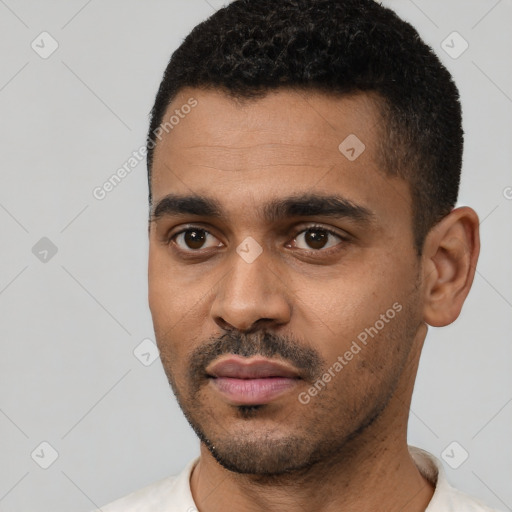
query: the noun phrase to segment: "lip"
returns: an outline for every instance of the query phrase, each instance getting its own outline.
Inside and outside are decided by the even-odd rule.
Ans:
[[[278,398],[295,387],[300,379],[298,372],[291,367],[283,363],[263,358],[243,358],[236,356],[230,356],[211,365],[207,369],[207,373],[214,388],[232,405],[262,405]]]
[[[247,358],[236,356],[230,356],[208,366],[206,370],[208,375],[214,377],[225,377],[241,379],[256,379],[273,377],[300,378],[298,372],[291,367],[281,362],[259,357]]]

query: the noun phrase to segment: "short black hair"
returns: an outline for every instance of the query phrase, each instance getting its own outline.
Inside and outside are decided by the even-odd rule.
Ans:
[[[322,92],[341,96],[365,91],[378,98],[378,105],[384,119],[380,141],[380,161],[387,176],[398,176],[408,182],[412,200],[414,238],[417,255],[421,254],[426,234],[443,217],[453,209],[457,200],[462,162],[463,141],[462,116],[458,90],[450,74],[429,46],[425,44],[412,26],[398,17],[393,11],[372,0],[235,0],[195,27],[172,56],[166,69],[152,109],[147,144],[149,202],[151,207],[151,168],[156,141],[155,132],[161,123],[168,107],[179,91],[186,87],[216,88],[237,99],[260,98],[270,91],[284,88]]]

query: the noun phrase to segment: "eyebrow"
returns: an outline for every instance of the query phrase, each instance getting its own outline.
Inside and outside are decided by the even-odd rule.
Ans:
[[[337,195],[304,194],[271,200],[262,207],[263,216],[270,223],[290,217],[306,217],[317,216],[350,219],[362,224],[370,224],[376,220],[376,215],[370,209]],[[197,195],[185,195],[169,194],[160,199],[152,209],[151,220],[155,221],[166,216],[190,215],[204,217],[221,218],[225,217],[221,204],[215,199]]]

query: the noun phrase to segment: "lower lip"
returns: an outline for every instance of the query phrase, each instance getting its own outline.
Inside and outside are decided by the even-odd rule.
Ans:
[[[225,397],[235,405],[258,405],[267,403],[285,393],[295,387],[299,379],[282,377],[257,378],[251,379],[243,379],[223,377],[212,378],[211,381],[218,391]]]

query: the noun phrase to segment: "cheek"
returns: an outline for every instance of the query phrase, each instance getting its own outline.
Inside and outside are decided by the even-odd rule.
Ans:
[[[352,269],[345,275],[341,275],[335,280],[330,280],[327,287],[323,287],[320,293],[314,291],[300,297],[299,302],[314,310],[321,320],[332,329],[333,333],[342,335],[355,334],[357,329],[372,325],[396,302],[401,301],[410,282],[408,276],[404,274],[401,278],[395,277],[389,273],[383,274],[373,273],[367,269],[359,274]]]
[[[156,329],[163,320],[162,316],[165,311],[169,311],[169,300],[172,300],[171,287],[163,260],[158,249],[155,249],[150,245],[148,264],[148,303]]]
[[[189,282],[184,278],[184,270],[173,264],[166,248],[150,246],[148,265],[148,299],[151,312],[157,322],[161,322],[167,319],[168,323],[172,321],[177,322],[180,315],[189,310],[194,302],[194,293],[198,286],[197,278],[193,281]]]
[[[186,352],[196,344],[204,341],[212,333],[206,332],[207,324],[209,290],[213,287],[207,276],[199,277],[195,271],[185,274],[182,269],[170,264],[170,259],[165,250],[156,249],[150,250],[148,270],[148,302],[152,317],[156,340],[162,355],[163,360],[181,361],[186,356]]]
[[[187,294],[176,278],[176,271],[169,267],[168,260],[160,249],[150,249],[148,271],[148,301],[153,323],[157,343],[161,353],[162,360],[166,359],[166,354],[170,351],[174,351],[182,331],[182,319],[189,307],[186,301]]]
[[[361,303],[360,311],[341,311],[338,319],[330,324],[328,336],[317,339],[319,350],[326,363],[323,375],[329,379],[328,389],[323,399],[330,403],[330,407],[341,407],[350,418],[364,417],[368,407],[375,407],[384,404],[396,385],[404,368],[411,348],[414,342],[415,328],[415,320],[413,316],[414,305],[407,306],[398,301],[388,303],[384,300],[385,307],[368,306],[365,302]]]
[[[302,293],[296,300],[296,312],[299,317],[310,318],[318,325],[319,331],[316,335],[309,329],[311,339],[315,341],[324,358],[330,364],[348,351],[357,352],[357,356],[352,356],[362,364],[375,362],[374,366],[391,352],[398,352],[400,348],[400,333],[404,328],[406,305],[414,299],[415,287],[414,270],[410,265],[397,263],[396,258],[387,265],[382,262],[373,266],[365,262],[340,271],[336,278],[323,283],[321,289],[310,284],[308,293]],[[361,350],[354,346],[354,341],[360,346]],[[353,358],[349,352],[348,358]],[[372,345],[371,350],[366,349]]]

